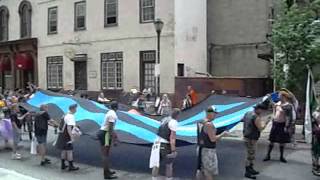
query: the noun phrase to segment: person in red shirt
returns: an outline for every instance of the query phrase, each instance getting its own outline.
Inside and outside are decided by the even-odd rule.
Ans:
[[[192,105],[193,107],[196,103],[197,105],[197,94],[193,88],[191,87],[193,86],[189,86],[187,87],[188,91],[188,92],[187,96],[188,94],[191,98]]]

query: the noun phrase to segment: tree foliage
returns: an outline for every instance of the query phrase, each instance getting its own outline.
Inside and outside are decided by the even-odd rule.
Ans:
[[[271,41],[276,55],[276,60],[273,69],[273,73],[277,87],[286,87],[300,94],[304,92],[307,67],[308,66],[312,67],[320,63],[320,21],[318,12],[320,9],[320,0],[316,0],[311,3],[301,7],[295,4],[290,4],[289,8],[287,4],[285,4],[275,22],[273,25],[272,37]],[[289,70],[286,77],[283,68],[284,64],[289,64]]]

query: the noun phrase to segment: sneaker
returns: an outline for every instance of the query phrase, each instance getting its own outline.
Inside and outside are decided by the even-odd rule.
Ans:
[[[12,159],[15,160],[20,160],[21,158],[21,154],[15,153],[16,154],[12,154]]]
[[[316,176],[320,176],[320,172],[316,170],[312,170],[312,173]]]

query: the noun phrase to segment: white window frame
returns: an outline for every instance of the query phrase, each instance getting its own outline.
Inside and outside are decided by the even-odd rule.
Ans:
[[[63,87],[63,57],[61,56],[50,56],[52,57],[47,57],[47,89],[62,89]]]
[[[105,10],[104,25],[105,27],[116,26],[118,25],[118,0],[105,0]],[[111,17],[116,18],[116,22],[114,23],[108,23],[108,18],[113,18]],[[112,7],[112,6],[116,9],[112,10],[115,11],[115,14],[111,15],[109,13],[110,9],[108,9]]]
[[[123,89],[123,52],[113,52],[111,53],[102,53],[101,56],[101,85],[102,89],[110,89],[119,90]],[[116,66],[120,66],[120,70],[116,69],[119,68]]]
[[[80,2],[75,2],[74,11],[74,30],[76,31],[85,30],[86,28],[86,1],[78,1]],[[79,27],[78,24],[78,18],[84,18],[84,27]],[[84,6],[84,11],[82,12],[79,11],[79,9],[81,5]],[[82,13],[84,14],[81,14]]]
[[[48,8],[48,34],[57,34],[58,32],[58,7],[56,6],[54,7]],[[51,28],[54,23],[56,27],[56,31],[51,31]],[[55,18],[52,13],[51,15],[52,10],[53,12],[55,9],[56,13],[55,16],[56,14]]]
[[[155,0],[140,0],[140,22],[143,23],[149,23],[154,22],[155,16]],[[145,13],[146,13],[145,9],[150,9],[148,8],[153,8],[153,18],[147,19],[145,19],[145,15],[146,17]],[[145,6],[144,7],[144,2],[147,1],[151,1],[151,4],[153,5]]]

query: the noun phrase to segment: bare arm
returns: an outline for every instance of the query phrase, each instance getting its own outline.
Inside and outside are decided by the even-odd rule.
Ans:
[[[216,142],[220,139],[225,135],[225,132],[222,133],[218,135],[216,135],[216,130],[212,124],[205,124],[203,128],[207,128],[205,130],[207,133],[211,142]]]
[[[74,141],[72,134],[72,126],[68,125],[67,126],[67,131],[71,139],[71,141]]]
[[[113,133],[114,129],[114,123],[112,122],[107,122],[108,126],[107,124],[108,130],[107,130],[111,135]]]
[[[266,127],[269,121],[269,120],[266,122],[264,124],[260,117],[257,117],[255,121],[255,124],[257,128],[258,128],[260,132],[263,131]]]
[[[12,124],[15,129],[19,129],[16,123],[14,122],[12,122]]]
[[[116,140],[117,140],[117,135],[114,130],[114,125],[116,125],[112,122],[108,122],[108,126],[106,127],[108,127],[108,131],[113,139]]]
[[[171,131],[170,137],[170,141],[171,151],[174,151],[172,152],[176,151],[176,132],[175,131]]]
[[[288,106],[284,107],[285,114],[286,124],[286,128],[288,128],[292,126],[293,122],[292,109],[293,111],[292,107],[293,108],[291,104],[290,106]]]
[[[23,115],[17,118],[20,120],[23,120],[25,117],[26,116],[30,114],[28,111],[27,113],[26,113]]]
[[[104,98],[103,98],[99,96],[98,99],[98,101],[104,101]]]
[[[49,125],[54,127],[58,127],[59,125],[60,124],[55,121],[56,120],[50,119],[48,122]]]

